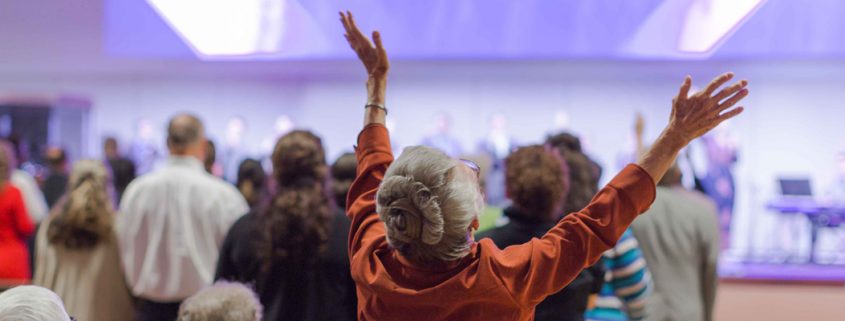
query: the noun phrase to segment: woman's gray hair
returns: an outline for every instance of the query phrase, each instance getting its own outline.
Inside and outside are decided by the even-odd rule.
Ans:
[[[254,291],[243,284],[235,282],[218,281],[213,285],[200,291],[184,301],[181,305],[179,311],[178,321],[261,321],[263,312],[263,307]]]
[[[483,197],[477,182],[469,175],[457,170],[459,161],[434,148],[422,146],[407,147],[387,170],[377,194],[377,211],[387,230],[387,239],[390,245],[406,257],[416,262],[425,263],[440,261],[452,261],[462,258],[468,254],[472,242],[468,234],[468,229],[473,220],[482,212],[484,204]]]
[[[38,286],[27,285],[25,286],[18,286],[8,290],[0,294],[0,321],[69,321],[70,317],[65,310],[63,302],[59,296],[51,290]]]

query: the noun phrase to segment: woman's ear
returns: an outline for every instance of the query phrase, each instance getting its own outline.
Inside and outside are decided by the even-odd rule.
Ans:
[[[473,230],[478,230],[478,229],[480,225],[477,215],[473,220],[470,225],[470,228]]]

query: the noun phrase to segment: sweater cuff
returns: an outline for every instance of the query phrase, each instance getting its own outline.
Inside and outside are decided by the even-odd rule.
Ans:
[[[383,152],[384,153],[391,153],[391,149],[389,135],[387,128],[381,124],[369,124],[364,127],[359,134],[357,140],[357,145],[355,148],[359,164],[365,156],[375,153]]]
[[[622,193],[627,196],[634,205],[638,213],[642,213],[649,209],[649,208],[654,201],[656,196],[656,185],[653,179],[646,171],[636,164],[629,164],[608,184]]]

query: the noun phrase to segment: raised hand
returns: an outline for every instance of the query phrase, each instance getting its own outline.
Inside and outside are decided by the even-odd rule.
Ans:
[[[646,153],[641,158],[638,163],[652,178],[656,182],[660,181],[668,169],[673,163],[679,151],[693,140],[711,130],[722,122],[739,114],[743,111],[743,107],[731,108],[748,95],[747,81],[743,80],[725,88],[714,94],[717,89],[734,77],[733,73],[725,73],[716,78],[703,90],[692,95],[688,94],[691,87],[691,79],[688,75],[681,86],[678,94],[674,99],[669,123],[660,136]]]
[[[345,12],[347,13],[340,12],[340,19],[345,30],[344,36],[363,64],[368,74],[368,78],[366,83],[367,89],[367,101],[365,109],[364,125],[373,124],[385,124],[387,109],[385,105],[386,96],[387,75],[389,68],[389,63],[386,52],[382,44],[380,35],[377,30],[372,33],[372,42],[359,30],[350,11]]]
[[[389,67],[389,63],[387,54],[382,44],[379,31],[373,31],[372,36],[372,43],[358,28],[350,11],[345,12],[347,13],[340,12],[341,21],[345,29],[344,35],[350,46],[356,53],[364,65],[369,77],[374,78],[381,78],[386,77]]]
[[[713,94],[717,89],[733,78],[734,73],[726,73],[717,77],[702,91],[689,95],[691,84],[691,79],[688,75],[681,85],[679,93],[673,100],[673,105],[669,123],[666,129],[668,135],[676,135],[687,143],[711,130],[724,121],[738,115],[743,111],[743,107],[731,108],[748,95],[747,80],[742,80]]]

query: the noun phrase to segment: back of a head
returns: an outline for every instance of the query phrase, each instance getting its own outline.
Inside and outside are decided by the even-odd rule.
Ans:
[[[112,137],[107,137],[104,139],[103,146],[103,150],[106,157],[116,157],[118,153],[118,143],[116,138]]]
[[[167,132],[167,145],[171,153],[176,154],[185,154],[189,149],[197,144],[201,143],[204,136],[204,127],[201,121],[195,116],[188,114],[180,114],[172,118],[169,122]]]
[[[45,160],[48,166],[52,169],[58,169],[62,166],[66,164],[67,160],[67,152],[62,148],[53,146],[55,147],[49,147],[45,152]]]
[[[261,320],[263,312],[263,308],[256,294],[251,289],[240,283],[228,282],[221,281],[197,293],[184,301],[179,308],[178,321],[257,321]]]
[[[564,159],[569,170],[569,189],[563,209],[563,215],[579,211],[587,206],[592,199],[598,192],[598,178],[595,176],[593,166],[589,158],[582,153],[564,149],[558,151]]]
[[[342,208],[346,208],[346,196],[350,187],[357,175],[357,160],[354,153],[344,153],[331,165],[332,183],[332,191],[336,205]]]
[[[432,263],[457,260],[467,255],[471,245],[467,235],[470,224],[483,210],[484,202],[477,180],[457,168],[458,162],[437,149],[423,146],[407,147],[387,170],[377,194],[377,212],[387,228],[387,239],[390,245],[406,257],[418,263]]]
[[[569,150],[575,152],[582,152],[581,142],[579,137],[571,133],[563,132],[558,134],[546,137],[546,143],[557,148]]]
[[[664,186],[668,187],[677,186],[681,185],[682,181],[682,172],[677,161],[672,164],[672,165],[667,171],[663,177],[658,183],[659,186]]]
[[[321,139],[309,131],[295,130],[280,138],[275,147],[272,157],[277,190],[270,200],[260,212],[261,226],[264,239],[259,254],[263,262],[262,271],[268,273],[274,263],[282,264],[299,269],[305,268],[317,257],[314,252],[319,252],[324,246],[328,237],[328,230],[331,217],[331,204],[326,183],[328,172]]]
[[[102,241],[107,240],[112,231],[113,219],[113,211],[107,190],[108,174],[102,163],[94,160],[82,160],[74,164],[70,177],[68,189],[65,197],[54,209],[55,213],[47,233],[50,244],[59,244],[69,248],[90,248]]]
[[[25,286],[19,286],[0,293],[0,321],[69,321],[70,317],[65,310],[64,305],[60,297],[56,294],[48,289],[42,287],[29,285]]]
[[[567,194],[569,185],[567,167],[556,151],[544,146],[534,145],[517,149],[505,159],[505,172],[506,190],[515,207],[524,215],[530,215],[530,219],[538,221],[547,222],[556,220]]]
[[[216,161],[216,147],[215,143],[211,140],[206,140],[206,148],[205,152],[204,165],[207,172],[213,173],[214,165]]]
[[[260,200],[262,192],[264,189],[266,177],[262,164],[257,160],[253,159],[244,159],[238,167],[237,180],[236,185],[251,206],[256,204]]]

